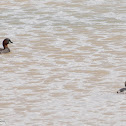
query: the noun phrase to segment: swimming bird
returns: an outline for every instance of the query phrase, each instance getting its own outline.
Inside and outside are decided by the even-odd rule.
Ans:
[[[124,88],[122,88],[118,90],[117,93],[126,93],[126,88]],[[126,87],[126,80],[125,82],[125,87]]]
[[[10,52],[10,48],[9,50],[8,45],[10,43],[14,43],[8,38],[7,38],[3,40],[3,48],[0,48],[0,55],[2,53],[6,53]]]

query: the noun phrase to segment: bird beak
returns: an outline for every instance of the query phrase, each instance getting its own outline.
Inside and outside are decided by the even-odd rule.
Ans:
[[[13,43],[11,40],[8,42]]]

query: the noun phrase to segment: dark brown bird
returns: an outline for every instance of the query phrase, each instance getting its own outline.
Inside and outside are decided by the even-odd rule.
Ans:
[[[6,53],[10,52],[10,48],[9,50],[8,45],[10,43],[14,43],[8,38],[7,38],[3,40],[3,48],[0,48],[0,55],[2,53]]]

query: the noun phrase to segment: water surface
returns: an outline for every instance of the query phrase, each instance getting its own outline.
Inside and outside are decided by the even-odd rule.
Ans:
[[[113,126],[125,126],[126,122],[126,96],[122,94],[116,94],[116,92],[119,88],[124,87],[126,69],[126,45],[125,38],[126,28],[126,17],[125,13],[126,9],[126,1],[122,0],[114,1],[116,0],[56,0],[55,1],[49,0],[43,0],[45,1],[37,0],[6,0],[0,2],[0,30],[1,38],[0,36],[1,43],[6,36],[11,39],[14,43],[9,45],[12,53],[0,55],[1,60],[0,65],[0,125],[11,126]]]

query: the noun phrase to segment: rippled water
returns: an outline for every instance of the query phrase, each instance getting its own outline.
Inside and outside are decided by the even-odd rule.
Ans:
[[[14,43],[9,45],[12,53],[0,55],[1,60],[0,65],[0,125],[5,126],[125,126],[126,122],[126,96],[123,94],[117,94],[116,92],[119,88],[124,87],[124,83],[126,80],[126,34],[126,1],[122,0],[114,1],[116,0],[45,0],[5,0],[0,2],[0,36],[1,43],[6,36],[11,39]]]

